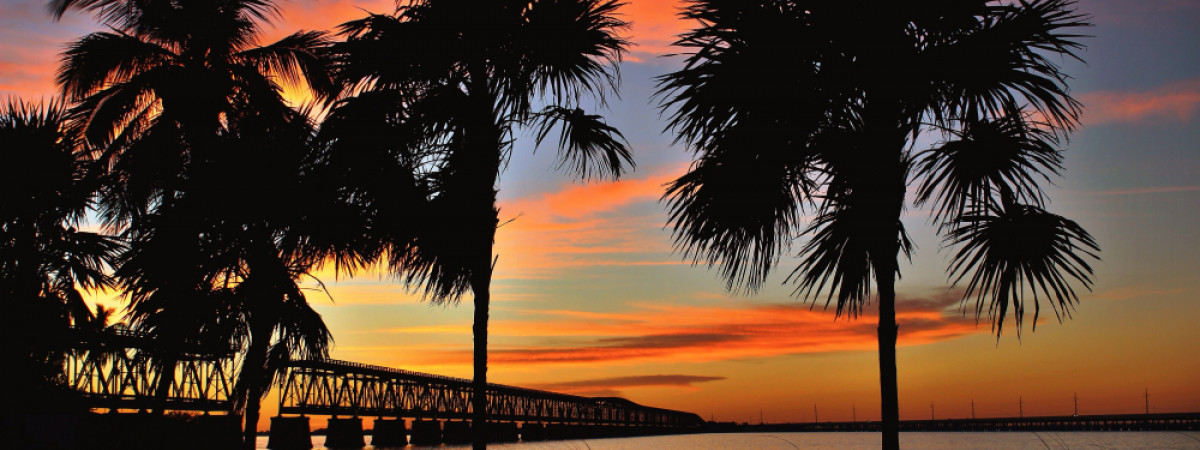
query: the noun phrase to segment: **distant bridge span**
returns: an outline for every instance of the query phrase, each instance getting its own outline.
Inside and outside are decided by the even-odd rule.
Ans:
[[[424,419],[470,419],[472,412],[470,397],[473,389],[471,380],[334,360],[293,361],[281,387],[280,414],[348,416],[367,416]],[[493,421],[554,423],[617,426],[700,427],[705,423],[697,414],[639,405],[626,399],[613,397],[591,398],[489,383],[487,392],[488,416]]]

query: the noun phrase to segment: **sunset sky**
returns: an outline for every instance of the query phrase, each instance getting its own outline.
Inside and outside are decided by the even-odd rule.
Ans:
[[[584,184],[557,170],[553,147],[533,151],[531,132],[518,133],[517,148],[499,183],[502,226],[497,235],[498,268],[494,277],[489,378],[492,382],[584,395],[618,395],[646,405],[690,411],[720,421],[758,421],[760,410],[767,421],[812,421],[815,404],[821,420],[879,419],[879,389],[873,304],[859,319],[835,319],[832,311],[791,297],[792,287],[782,282],[797,262],[784,258],[764,290],[753,296],[729,295],[714,270],[692,266],[673,251],[662,196],[663,184],[685,172],[691,155],[673,142],[655,105],[653,77],[678,69],[679,59],[664,57],[674,36],[693,24],[676,18],[679,4],[668,0],[630,0],[622,10],[633,26],[626,34],[636,43],[621,69],[621,95],[604,114],[631,142],[638,168],[621,181]],[[1022,398],[1026,415],[1071,414],[1074,393],[1078,393],[1080,414],[1142,412],[1147,388],[1152,412],[1200,411],[1200,171],[1200,2],[1193,0],[1083,0],[1078,7],[1094,17],[1082,63],[1064,60],[1073,94],[1086,105],[1082,127],[1066,145],[1066,172],[1050,188],[1051,210],[1077,221],[1096,237],[1104,251],[1095,266],[1096,286],[1061,325],[1046,308],[1035,333],[1027,322],[1019,340],[1011,323],[998,341],[986,320],[962,313],[959,291],[949,287],[945,270],[950,257],[930,224],[927,211],[910,209],[904,218],[919,247],[898,284],[900,418],[927,419],[933,402],[938,417],[969,417],[972,399],[979,417],[1016,415]],[[385,274],[372,272],[341,280],[323,273],[334,301],[315,291],[309,297],[335,335],[333,358],[467,378],[471,373],[471,303],[434,307]],[[48,100],[55,95],[54,74],[63,45],[97,28],[89,15],[71,14],[54,23],[41,0],[0,1],[0,99]],[[326,29],[371,12],[391,12],[391,0],[279,1],[284,18],[265,30],[267,42],[299,29]],[[120,298],[103,293],[96,300],[110,306],[124,306]],[[266,413],[274,415],[275,400],[268,400]]]

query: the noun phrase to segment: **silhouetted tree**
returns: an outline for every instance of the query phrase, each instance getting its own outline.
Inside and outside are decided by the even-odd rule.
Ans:
[[[1077,29],[1088,24],[1071,0],[872,2],[863,1],[691,0],[683,15],[698,22],[697,28],[681,35],[676,44],[688,51],[684,68],[659,78],[662,108],[670,113],[669,128],[697,154],[690,171],[670,184],[666,193],[677,249],[695,262],[717,267],[732,291],[757,291],[795,235],[810,235],[788,280],[796,284],[796,295],[815,301],[836,302],[837,314],[859,315],[875,289],[879,306],[878,328],[884,447],[898,446],[898,402],[895,359],[895,281],[899,276],[898,259],[913,250],[901,220],[908,185],[917,185],[915,205],[933,204],[933,216],[948,244],[958,248],[948,271],[955,283],[966,281],[965,301],[975,298],[977,315],[987,310],[998,336],[1009,309],[1020,327],[1027,297],[1034,301],[1035,322],[1041,299],[1049,301],[1060,321],[1077,300],[1071,278],[1090,288],[1091,269],[1083,257],[1097,254],[1097,244],[1078,224],[1043,210],[1047,198],[1038,183],[1061,171],[1060,140],[1077,125],[1081,105],[1068,94],[1067,77],[1051,57],[1077,58]],[[939,133],[945,140],[921,151],[919,137]],[[805,225],[804,207],[813,207],[816,216]]]
[[[0,170],[0,187],[5,197],[0,204],[0,293],[9,322],[4,328],[4,360],[18,377],[15,383],[34,392],[42,405],[23,405],[19,408],[60,407],[55,396],[62,383],[64,357],[70,349],[69,327],[94,321],[80,290],[98,290],[110,286],[109,266],[120,249],[120,243],[111,237],[77,229],[87,209],[94,185],[84,179],[85,154],[66,129],[65,109],[58,101],[39,106],[13,100],[0,111],[0,149],[6,162]]]
[[[615,15],[620,3],[609,0],[549,0],[515,1],[416,0],[402,3],[394,15],[375,15],[340,26],[346,42],[335,45],[335,71],[347,93],[357,95],[340,102],[321,128],[347,177],[346,194],[359,199],[367,210],[374,211],[372,229],[381,236],[389,267],[410,286],[422,286],[425,296],[435,302],[457,302],[468,289],[474,294],[474,335],[473,444],[479,449],[485,442],[487,330],[494,237],[497,226],[496,182],[511,150],[515,127],[535,127],[539,144],[555,127],[561,127],[559,161],[581,177],[620,176],[633,161],[620,132],[579,108],[581,97],[589,95],[603,105],[606,91],[617,88],[616,66],[627,44],[617,33],[627,25]]]
[[[311,160],[311,128],[304,114],[287,105],[281,91],[286,84],[320,90],[331,87],[319,54],[326,41],[320,32],[298,32],[266,46],[256,44],[261,25],[278,12],[269,0],[162,1],[88,0],[54,0],[50,6],[56,17],[73,8],[93,12],[110,31],[93,33],[70,45],[58,77],[64,93],[79,103],[72,111],[82,136],[98,149],[95,169],[101,180],[100,213],[106,224],[121,230],[131,245],[116,273],[131,301],[133,325],[152,331],[168,348],[158,349],[162,378],[156,394],[162,399],[172,383],[174,356],[198,341],[248,342],[239,377],[240,405],[245,405],[246,444],[253,447],[260,398],[269,385],[268,362],[288,353],[325,357],[330,337],[319,317],[305,303],[297,279],[322,262],[330,246],[311,245],[300,230],[319,231],[321,226],[306,223],[303,174]]]
[[[310,136],[304,114],[295,114],[298,129],[275,128],[220,137],[221,149],[210,154],[211,160],[193,168],[195,175],[182,189],[173,208],[161,208],[145,216],[147,227],[131,241],[131,250],[116,273],[130,299],[134,325],[166,343],[155,351],[170,365],[173,356],[190,352],[222,352],[232,348],[244,351],[235,391],[235,408],[245,416],[247,446],[254,442],[260,403],[277,371],[283,368],[290,357],[326,358],[332,337],[318,314],[310,307],[300,283],[330,256],[343,257],[339,252],[309,243],[322,228],[322,223],[311,223],[308,210],[322,207],[311,202],[316,185],[305,181],[309,145],[296,137]],[[256,180],[231,184],[228,180]],[[161,263],[171,257],[174,264]]]

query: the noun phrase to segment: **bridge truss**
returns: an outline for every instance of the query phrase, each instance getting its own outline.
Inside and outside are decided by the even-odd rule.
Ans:
[[[472,412],[470,401],[472,386],[470,380],[334,360],[312,361],[292,361],[281,388],[280,414],[398,417],[420,419],[468,419]],[[643,406],[621,398],[591,398],[489,383],[487,394],[489,420],[500,421],[617,426],[649,426],[675,428],[700,426],[704,421],[696,414]]]
[[[215,352],[198,350],[172,353],[168,358],[162,351],[155,352],[150,337],[126,329],[98,334],[79,334],[76,347],[66,358],[66,373],[68,386],[78,391],[92,408],[106,408],[110,410],[146,410],[159,408],[182,411],[230,411],[236,369],[235,354],[231,349]],[[164,373],[160,368],[159,362],[167,359],[175,361],[170,373],[172,379],[160,406],[155,394]]]

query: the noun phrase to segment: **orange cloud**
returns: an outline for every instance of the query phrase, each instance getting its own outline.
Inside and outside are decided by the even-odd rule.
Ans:
[[[670,44],[675,41],[678,35],[687,29],[690,24],[678,16],[683,6],[682,2],[674,0],[630,0],[621,10],[625,20],[631,22],[630,39],[636,44],[632,49],[632,60],[641,62],[650,61],[654,58],[672,52]]]
[[[647,265],[683,264],[671,256],[669,242],[659,230],[666,219],[663,213],[628,212],[630,208],[655,204],[663,191],[663,185],[683,172],[683,166],[666,168],[642,177],[582,185],[572,184],[561,190],[526,198],[500,201],[501,216],[515,218],[498,230],[497,251],[500,258],[498,278],[545,278],[564,268],[592,266]]]
[[[1079,97],[1085,106],[1084,123],[1088,125],[1096,125],[1114,123],[1136,123],[1148,120],[1166,120],[1188,122],[1200,107],[1200,78],[1196,78],[1177,82],[1148,91],[1139,92],[1105,91],[1086,93]]]
[[[669,46],[689,24],[677,16],[683,3],[673,0],[631,0],[619,9],[623,19],[631,23],[631,27],[623,35],[634,43],[631,49],[630,61],[648,61],[670,51]],[[280,3],[283,19],[280,24],[266,31],[267,40],[277,39],[297,29],[314,30],[334,30],[338,24],[364,17],[369,13],[389,14],[395,11],[396,2],[392,0],[320,0],[302,2],[296,1]]]
[[[489,353],[489,364],[500,365],[607,363],[653,360],[657,363],[725,361],[792,354],[874,350],[876,346],[875,314],[869,311],[854,321],[836,320],[833,312],[798,303],[735,306],[721,305],[699,306],[652,304],[633,304],[630,311],[615,313],[592,313],[526,310],[521,312],[534,318],[527,320],[495,320],[489,332],[497,343]],[[959,304],[960,292],[945,292],[925,297],[907,297],[898,300],[899,343],[903,346],[921,345],[986,331],[988,327],[978,328],[974,318],[965,317],[951,306]],[[470,351],[456,350],[426,354],[434,362],[446,364],[470,362]],[[500,343],[536,336],[537,345],[507,345]]]

